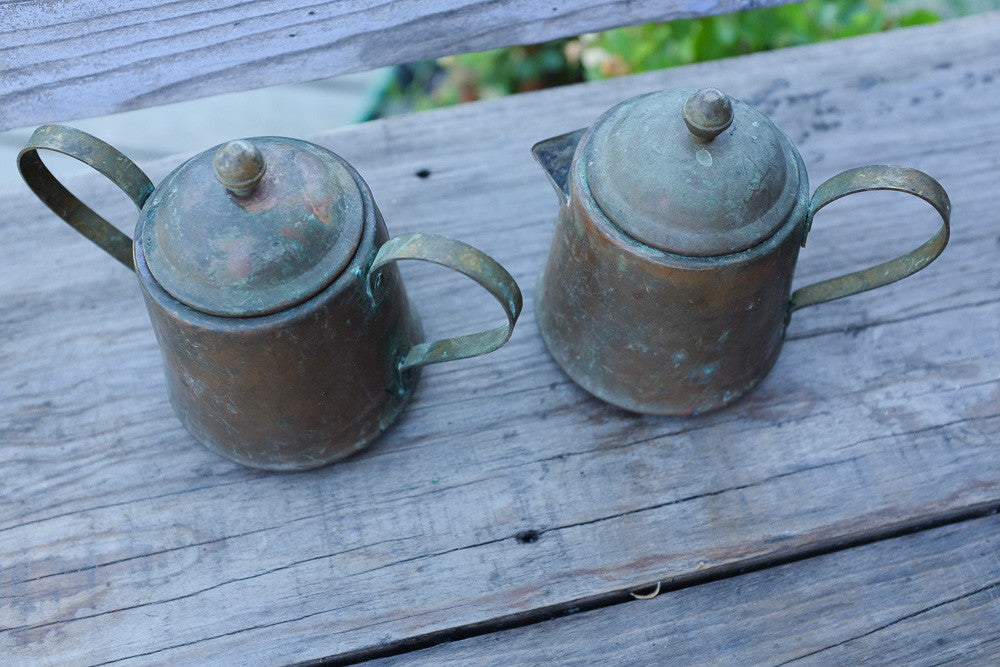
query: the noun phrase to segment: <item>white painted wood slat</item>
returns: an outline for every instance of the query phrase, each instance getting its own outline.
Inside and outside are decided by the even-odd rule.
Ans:
[[[618,26],[721,13],[788,2],[784,0],[717,0],[646,2],[587,0],[540,2],[533,0],[360,0],[278,0],[243,2],[232,0],[181,0],[176,2],[83,0],[52,2],[45,0],[0,1],[0,129],[89,117],[222,93],[311,80],[401,63],[516,44],[533,43]]]

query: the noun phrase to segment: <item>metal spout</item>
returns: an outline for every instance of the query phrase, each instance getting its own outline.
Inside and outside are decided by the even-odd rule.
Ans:
[[[573,156],[581,138],[588,128],[583,128],[578,130],[541,141],[532,147],[532,154],[546,172],[552,184],[562,201],[568,200],[569,194],[568,176]]]

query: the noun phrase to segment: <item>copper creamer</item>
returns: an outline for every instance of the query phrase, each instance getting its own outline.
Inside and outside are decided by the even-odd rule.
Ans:
[[[920,270],[940,254],[948,241],[950,206],[945,190],[927,174],[899,166],[869,166],[846,171],[821,184],[811,199],[802,157],[783,133],[760,112],[713,89],[658,92],[629,99],[608,111],[591,127],[538,143],[532,150],[554,184],[562,202],[548,260],[539,279],[535,306],[539,330],[553,358],[573,380],[601,399],[635,412],[673,415],[691,414],[717,408],[748,392],[768,373],[777,359],[791,312],[800,308],[882,286]],[[804,245],[815,213],[829,202],[851,193],[876,189],[902,191],[924,199],[943,217],[940,231],[913,252],[875,267],[790,291],[799,248]]]
[[[138,167],[112,147],[78,130],[59,125],[38,128],[19,157],[19,167],[28,184],[56,213],[136,273],[162,353],[170,399],[182,423],[200,442],[219,454],[247,466],[276,470],[308,469],[343,458],[368,444],[393,422],[414,390],[420,366],[490,352],[507,342],[521,307],[521,294],[511,276],[491,258],[459,241],[429,234],[407,234],[391,239],[367,184],[345,160],[318,145],[279,136],[231,142],[194,157],[177,168],[156,188]],[[444,265],[475,279],[502,304],[508,323],[487,332],[424,343],[419,318],[409,304],[395,260],[419,259]],[[39,148],[66,153],[99,170],[127,193],[141,211],[133,240],[83,205],[54,178],[39,158]]]

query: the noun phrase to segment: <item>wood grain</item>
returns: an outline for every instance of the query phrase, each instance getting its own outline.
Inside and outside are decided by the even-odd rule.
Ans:
[[[296,475],[271,475],[240,469],[205,451],[182,430],[167,403],[156,345],[132,277],[24,193],[8,196],[0,207],[0,470],[0,652],[16,661],[79,662],[294,661],[368,651],[412,637],[553,608],[647,583],[780,558],[1000,500],[1000,248],[993,196],[1000,166],[1000,14],[561,89],[381,121],[323,135],[316,140],[349,159],[369,182],[393,233],[422,230],[450,234],[481,247],[507,266],[524,288],[527,309],[509,345],[488,357],[430,368],[403,418],[368,451],[327,469]],[[947,187],[955,208],[953,240],[938,263],[895,286],[796,313],[782,357],[763,385],[728,410],[687,419],[638,417],[593,400],[564,377],[544,353],[531,313],[532,284],[547,252],[557,202],[527,150],[534,141],[588,124],[614,102],[649,89],[711,83],[761,107],[800,147],[814,183],[863,162],[898,162],[930,172]],[[824,209],[799,263],[798,285],[908,251],[936,229],[933,211],[911,197],[851,197]],[[409,290],[432,336],[474,330],[502,317],[480,289],[434,267],[406,266]],[[73,187],[115,220],[135,219],[122,195],[96,178],[81,178]],[[158,181],[177,161],[144,165]],[[516,539],[534,529],[537,541]]]
[[[64,121],[223,93],[309,80],[446,55],[542,41],[618,26],[735,11],[785,2],[790,0],[672,0],[652,3],[598,0],[577,0],[543,3],[527,0],[344,0],[323,2],[296,0],[241,2],[233,0],[156,2],[19,0],[0,3],[0,130],[54,121]]]
[[[1000,659],[1000,517],[993,516],[890,540],[685,589],[665,592],[650,600],[640,600],[375,661],[372,666],[559,664],[743,664],[766,665],[809,664],[935,665],[953,661],[963,664],[996,664]]]

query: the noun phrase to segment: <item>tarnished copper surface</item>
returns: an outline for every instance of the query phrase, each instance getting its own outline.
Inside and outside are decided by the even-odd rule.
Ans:
[[[800,162],[802,195],[794,212],[776,234],[750,250],[721,257],[683,257],[640,244],[607,219],[589,196],[571,196],[561,207],[548,261],[539,280],[535,303],[538,326],[550,354],[571,378],[596,396],[621,407],[638,412],[677,415],[694,414],[726,404],[755,386],[772,367],[781,348],[794,264],[803,238],[808,184]],[[570,175],[569,192],[575,194],[585,187],[583,169],[575,163]]]
[[[103,142],[72,128],[40,128],[20,156],[19,165],[29,186],[61,217],[129,267],[134,265],[163,357],[169,397],[181,421],[194,436],[214,452],[244,465],[271,470],[303,470],[336,461],[364,447],[393,422],[416,386],[420,366],[470,357],[495,350],[509,339],[523,302],[516,282],[496,261],[469,245],[442,236],[414,233],[391,239],[364,179],[345,160],[321,147],[293,139],[266,137],[237,141],[198,155],[176,169],[156,189],[131,161]],[[424,343],[419,320],[409,303],[395,261],[413,258],[440,264],[472,278],[497,299],[506,314],[507,323],[486,331]],[[126,191],[141,210],[133,251],[131,239],[78,201],[45,168],[36,152],[41,149],[62,151],[94,167]]]
[[[150,270],[161,286],[178,300],[200,311],[227,316],[254,316],[278,312],[323,290],[347,266],[361,237],[364,220],[362,196],[346,162],[333,153],[308,142],[280,137],[258,137],[241,141],[262,153],[262,174],[235,173],[236,178],[263,176],[252,190],[238,197],[217,181],[217,149],[211,149],[191,158],[164,178],[145,204],[138,232]]]
[[[950,205],[942,187],[928,175],[909,168],[878,166],[849,170],[822,184],[810,201],[807,176],[800,154],[768,120],[744,104],[732,101],[732,115],[715,91],[651,93],[620,104],[601,117],[595,126],[538,143],[532,150],[548,174],[560,198],[560,210],[549,256],[540,276],[535,301],[537,325],[551,355],[571,378],[596,396],[631,411],[671,415],[694,414],[726,405],[758,384],[776,362],[792,310],[887,284],[922,269],[941,253],[948,239]],[[945,222],[935,236],[911,253],[877,266],[790,292],[795,264],[815,212],[840,196],[871,189],[896,189],[929,201]]]
[[[732,102],[726,95],[717,89],[709,88],[698,91],[686,98],[683,109],[683,119],[692,135],[706,143],[712,140],[732,124],[734,113]]]
[[[266,163],[260,149],[249,140],[234,140],[220,146],[213,157],[213,165],[217,181],[237,197],[246,197],[254,191],[266,172]]]
[[[785,135],[757,110],[741,102],[730,103],[731,118],[719,119],[718,135],[696,136],[690,131],[685,102],[703,97],[702,93],[684,89],[645,94],[620,103],[601,116],[580,143],[578,160],[584,169],[587,191],[607,218],[637,241],[664,251],[687,256],[720,256],[749,249],[784,225],[799,196],[800,188],[795,149]]]
[[[171,402],[184,426],[210,450],[244,465],[272,470],[299,470],[320,466],[348,456],[367,445],[395,420],[419,379],[419,369],[401,373],[397,366],[411,346],[423,339],[418,318],[410,309],[398,270],[393,265],[382,269],[375,309],[365,281],[360,280],[388,235],[380,216],[369,205],[364,234],[348,268],[331,285],[311,299],[279,313],[255,318],[225,318],[204,314],[183,305],[164,291],[148,271],[141,245],[136,246],[137,273],[161,350]]]

